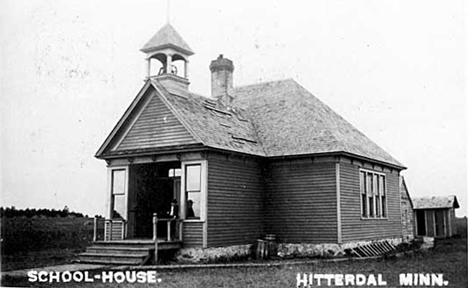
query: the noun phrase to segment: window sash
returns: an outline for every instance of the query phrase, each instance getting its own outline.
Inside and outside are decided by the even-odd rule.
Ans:
[[[206,200],[207,202],[207,160],[195,160],[193,161],[182,162],[182,192],[180,209],[181,207],[181,216],[186,221],[206,221],[207,207]],[[189,217],[189,205],[188,203],[189,199],[193,201],[192,207],[195,217]]]
[[[201,191],[201,164],[193,164],[191,165],[186,165],[185,170],[186,174],[186,191]]]
[[[386,199],[386,194],[385,175],[381,173],[365,170],[360,170],[360,187],[361,201],[360,199],[361,207],[361,217],[366,218],[387,218]]]
[[[126,186],[126,170],[124,169],[113,169],[111,172],[112,193],[114,195],[123,195],[125,194]]]
[[[109,202],[106,208],[107,212],[107,218],[110,219],[118,218],[123,219],[127,219],[128,207],[128,166],[120,166],[116,167],[109,167],[108,170],[108,197]]]

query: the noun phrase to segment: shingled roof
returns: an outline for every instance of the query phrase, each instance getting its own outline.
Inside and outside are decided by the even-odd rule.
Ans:
[[[170,89],[166,89],[157,79],[153,78],[146,84],[145,89],[155,89],[157,94],[197,140],[205,146],[215,148],[258,156],[269,157],[295,156],[334,153],[346,153],[359,157],[388,164],[395,167],[403,168],[405,167],[331,109],[293,80],[289,79],[281,81],[269,82],[235,88],[235,98],[232,107],[225,107],[216,100],[185,91]],[[122,155],[133,151],[107,151],[104,143],[96,156],[101,158],[114,154]],[[113,131],[110,135],[115,135],[117,131]],[[111,142],[108,138],[105,143]]]
[[[448,196],[435,196],[428,198],[427,197],[413,198],[413,203],[414,209],[426,209],[455,208],[459,208],[459,204],[457,200],[456,196],[452,195]]]
[[[266,156],[256,134],[252,121],[244,116],[245,112],[241,109],[228,109],[220,104],[216,100],[208,98],[189,92],[182,94],[172,90],[170,92],[161,84],[156,80],[151,80],[153,85],[171,105],[190,127],[193,132],[196,136],[206,146],[238,152],[261,156]]]
[[[160,29],[140,50],[144,52],[148,52],[162,48],[168,47],[172,47],[172,48],[181,50],[188,55],[193,55],[194,53],[187,43],[183,39],[175,29],[171,26],[172,25],[168,23]]]
[[[330,108],[292,79],[280,81],[269,82],[235,88],[235,104],[248,112],[258,133],[259,140],[265,151],[266,156],[283,156],[339,152],[343,152],[375,160],[403,168],[405,167]]]

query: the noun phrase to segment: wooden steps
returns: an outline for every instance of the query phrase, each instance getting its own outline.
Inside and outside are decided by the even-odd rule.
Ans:
[[[81,263],[103,264],[118,265],[143,265],[152,261],[154,261],[154,252],[155,246],[153,240],[120,240],[116,241],[95,241],[91,246],[86,249],[86,252],[80,254],[77,261]],[[168,242],[163,240],[158,240],[158,251],[164,250],[181,249],[182,241],[172,241]]]

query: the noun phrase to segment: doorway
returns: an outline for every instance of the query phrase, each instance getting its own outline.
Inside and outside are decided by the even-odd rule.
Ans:
[[[153,214],[156,213],[158,218],[169,218],[171,206],[171,202],[174,198],[180,202],[180,162],[163,162],[159,163],[153,163],[132,165],[130,169],[129,202],[129,217],[128,238],[149,239],[153,237]],[[166,236],[167,231],[164,225],[158,225],[158,236]]]
[[[440,210],[435,210],[435,232],[435,236],[445,236],[445,224],[444,210],[438,209]]]
[[[426,236],[426,222],[425,211],[423,210],[416,210],[417,228],[417,235],[420,236]]]

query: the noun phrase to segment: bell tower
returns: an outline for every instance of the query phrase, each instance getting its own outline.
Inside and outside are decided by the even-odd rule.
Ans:
[[[167,23],[139,50],[146,54],[147,70],[147,74],[146,79],[158,79],[164,86],[182,88],[188,90],[189,81],[188,80],[188,71],[189,57],[195,53],[192,50],[173,27],[171,24]]]

